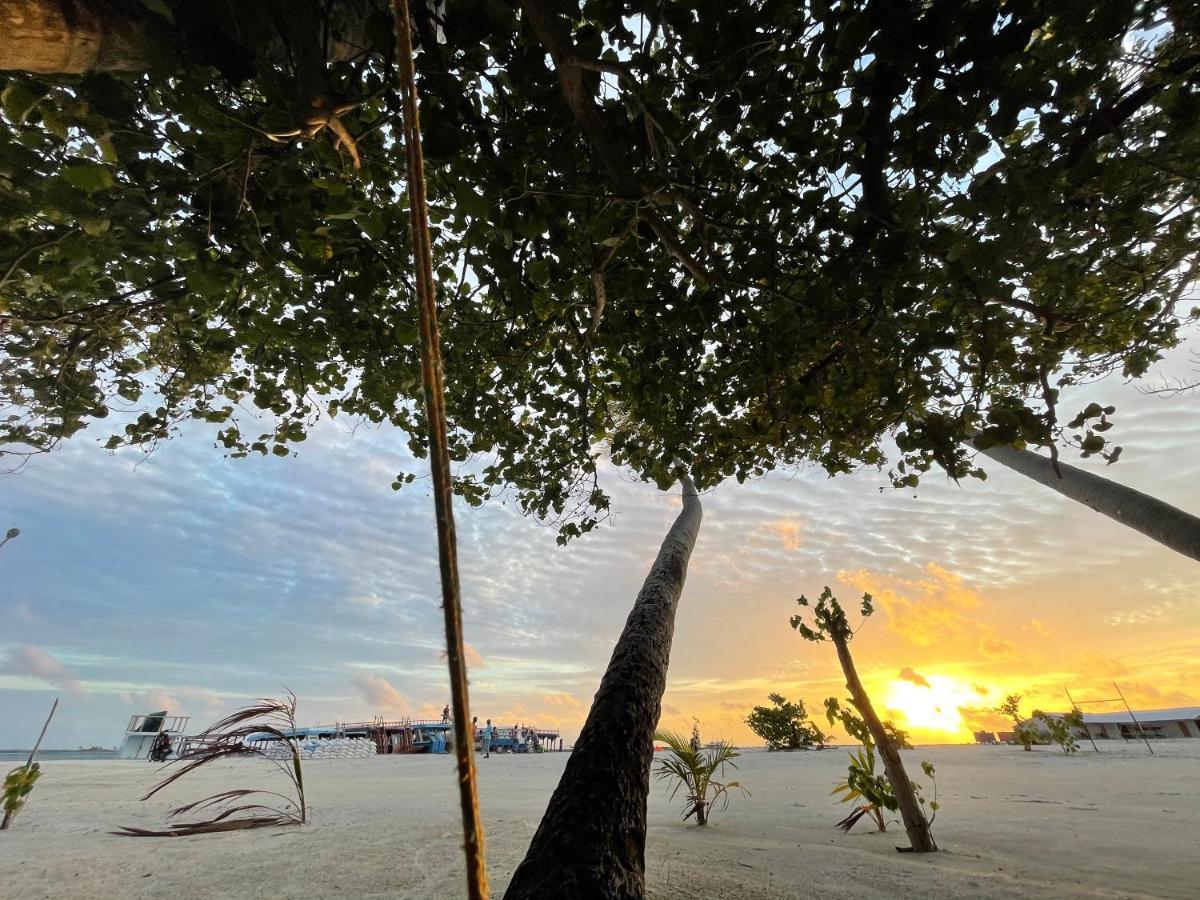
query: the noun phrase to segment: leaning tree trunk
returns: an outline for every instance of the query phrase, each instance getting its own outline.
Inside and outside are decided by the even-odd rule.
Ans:
[[[683,481],[683,508],[668,533],[631,611],[566,768],[530,845],[505,894],[505,900],[641,900],[644,896],[646,809],[654,735],[665,686],[676,611],[701,519],[701,506],[693,484],[686,476]]]
[[[912,850],[918,852],[934,852],[938,849],[925,816],[919,804],[895,743],[885,730],[882,722],[875,711],[855,668],[848,646],[846,633],[834,628],[831,633],[853,702],[862,717],[883,761],[886,774],[892,786]]]
[[[1151,538],[1167,547],[1193,559],[1200,560],[1200,518],[1149,495],[1062,462],[1057,463],[1062,476],[1056,473],[1053,461],[1032,452],[1007,446],[993,446],[980,449],[984,455]]]

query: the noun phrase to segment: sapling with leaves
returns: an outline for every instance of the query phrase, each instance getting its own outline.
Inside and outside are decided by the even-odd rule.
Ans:
[[[1018,743],[1022,745],[1025,751],[1031,751],[1032,744],[1036,741],[1036,732],[1024,722],[1020,712],[1021,695],[1015,693],[1007,695],[1004,701],[996,708],[996,712],[1010,718],[1014,725],[1014,735]]]
[[[3,817],[0,821],[0,830],[7,830],[25,803],[41,773],[40,765],[36,761],[36,757],[59,704],[56,697],[39,735],[24,765],[10,770],[3,783]],[[14,528],[9,530],[7,541],[20,532]]]
[[[1059,715],[1048,714],[1040,710],[1035,710],[1032,715],[1034,719],[1041,723],[1049,739],[1060,747],[1065,755],[1075,754],[1079,748],[1075,735],[1077,729],[1082,730],[1084,726],[1081,709],[1075,708],[1070,713]]]
[[[181,836],[255,828],[306,824],[307,811],[300,753],[295,736],[296,695],[288,690],[286,699],[261,699],[216,722],[195,738],[196,749],[186,752],[170,765],[180,767],[140,798],[146,800],[198,768],[220,759],[254,755],[269,761],[290,781],[294,794],[290,797],[276,792],[256,789],[232,789],[170,809],[169,816],[173,818],[199,811],[219,812],[210,818],[196,821],[177,822],[160,831],[125,826],[113,833],[128,836],[152,837]],[[259,747],[247,744],[247,739],[266,735],[287,749],[287,758],[281,761]],[[273,797],[283,801],[282,805],[274,806],[256,802],[242,803],[249,797],[260,798]]]
[[[724,778],[724,767],[738,768],[732,761],[740,755],[731,745],[723,741],[708,749],[694,749],[688,739],[675,732],[658,730],[653,739],[667,744],[667,757],[659,759],[654,774],[656,780],[672,782],[669,798],[673,799],[681,788],[687,791],[682,818],[686,820],[694,815],[698,825],[706,825],[714,806],[719,802],[723,810],[728,805],[730,791],[737,790],[749,796],[749,791],[736,781],[722,782],[717,777]]]
[[[892,786],[885,775],[877,775],[875,768],[876,758],[874,741],[863,719],[856,715],[851,706],[842,705],[836,698],[826,698],[825,707],[830,724],[839,724],[848,735],[863,744],[858,752],[849,752],[850,762],[846,781],[837,784],[831,793],[843,795],[841,802],[863,801],[852,813],[836,824],[847,833],[864,815],[870,815],[875,821],[879,831],[886,831],[885,811],[895,812],[900,808]],[[912,749],[907,733],[889,721],[883,721],[883,729],[897,749]],[[927,824],[932,825],[939,807],[933,764],[924,760],[920,766],[933,785],[933,798],[928,805],[930,812]],[[913,781],[912,788],[919,805],[923,808],[927,805],[919,785]]]
[[[848,645],[855,635],[841,606],[827,585],[815,604],[811,605],[806,595],[796,601],[802,607],[811,609],[811,625],[805,622],[803,614],[793,616],[790,623],[804,639],[815,642],[831,641],[834,645],[851,695],[850,701],[858,716],[847,716],[842,721],[861,718],[862,727],[858,734],[851,734],[861,740],[867,737],[873,742],[883,760],[886,776],[890,782],[913,852],[935,852],[937,848],[917,793],[904,767],[897,747],[874,708],[857,672]],[[860,609],[864,620],[873,613],[872,597],[864,593]],[[829,700],[826,712],[833,718]]]
[[[24,806],[26,801],[41,773],[40,764],[35,762],[11,769],[3,782],[3,818],[0,822],[0,830],[8,830],[16,816]]]

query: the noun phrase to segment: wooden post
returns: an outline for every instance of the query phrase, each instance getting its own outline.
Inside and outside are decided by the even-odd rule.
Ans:
[[[1130,715],[1131,719],[1137,728],[1138,732],[1142,737],[1151,755],[1155,755],[1153,749],[1144,730],[1141,726],[1118,685],[1114,681],[1114,688],[1117,690],[1119,697]]]
[[[27,760],[25,767],[29,768],[33,763],[46,733],[49,725],[57,708],[59,701],[57,697],[53,703],[50,711],[37,740]]]
[[[859,711],[883,760],[886,774],[893,788],[912,851],[919,852],[936,852],[938,848],[930,830],[928,822],[918,802],[911,782],[904,767],[898,750],[875,711],[856,670],[848,646],[848,630],[844,625],[830,629],[830,636],[836,648],[853,704]]]
[[[422,378],[429,443],[442,592],[442,604],[453,715],[456,721],[464,723],[471,721],[455,530],[439,329],[421,135],[408,0],[392,0],[402,95],[403,131],[415,261]],[[454,735],[469,900],[488,900],[489,893],[482,820],[478,803],[474,756],[464,727]]]
[[[1095,742],[1085,722],[1083,727],[1086,734],[1093,747],[1094,751],[1098,753],[1098,747]],[[1068,689],[1064,688],[1065,692],[1071,705],[1072,710],[1080,709],[1073,700]]]

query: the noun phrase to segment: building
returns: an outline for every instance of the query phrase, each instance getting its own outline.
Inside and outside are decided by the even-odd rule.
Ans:
[[[1089,736],[1094,739],[1110,739],[1114,738],[1139,739],[1143,734],[1149,738],[1200,738],[1200,706],[1155,710],[1134,711],[1132,715],[1127,711],[1100,713],[1084,713],[1083,718]]]
[[[1083,713],[1083,719],[1087,734],[1077,730],[1076,738],[1140,740],[1143,736],[1154,739],[1176,739],[1187,738],[1200,739],[1200,706],[1154,710],[1135,710],[1132,714],[1126,710],[1098,713]],[[1044,726],[1034,718],[1023,723],[1042,735],[1045,731]],[[1061,717],[1063,713],[1051,713],[1052,717]]]

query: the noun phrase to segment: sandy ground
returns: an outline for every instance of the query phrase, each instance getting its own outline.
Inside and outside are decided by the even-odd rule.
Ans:
[[[1157,742],[1155,757],[1133,745],[1115,744],[1070,759],[1046,748],[934,747],[906,753],[913,772],[922,758],[937,765],[941,806],[934,829],[944,851],[934,855],[899,854],[892,848],[905,839],[898,823],[885,834],[872,833],[861,823],[847,836],[832,827],[845,810],[829,797],[830,786],[844,773],[844,751],[742,755],[738,776],[754,794],[737,798],[705,828],[682,823],[660,784],[652,786],[647,859],[649,894],[656,900],[903,897],[1200,897],[1200,745],[1199,741]],[[201,771],[144,804],[136,799],[155,779],[155,766],[134,762],[51,762],[14,829],[0,834],[0,898],[321,898],[338,894],[358,898],[456,898],[464,895],[451,758],[420,756],[310,762],[306,768],[311,825],[187,838],[124,838],[107,833],[117,825],[159,826],[169,806],[221,790],[264,783],[260,762],[235,761]],[[480,787],[494,897],[500,897],[536,826],[566,758],[565,753],[481,759]]]

